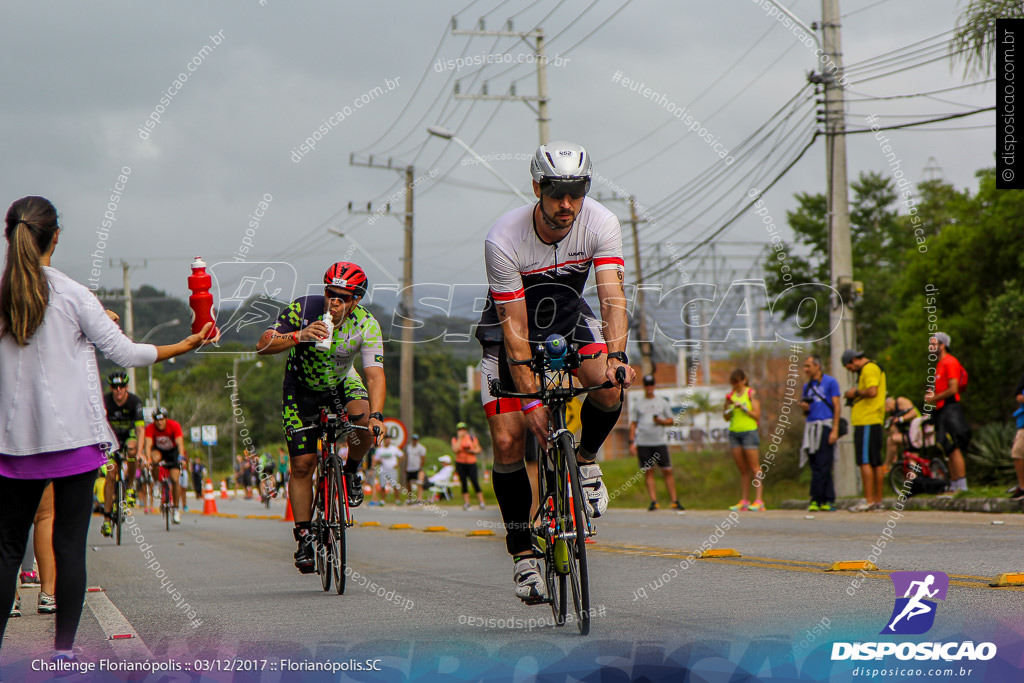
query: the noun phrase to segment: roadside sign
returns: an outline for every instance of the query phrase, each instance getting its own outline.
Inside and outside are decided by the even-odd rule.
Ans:
[[[397,419],[388,417],[383,422],[386,435],[390,437],[394,445],[403,450],[408,439],[408,432],[404,424]]]
[[[201,441],[203,445],[210,446],[217,445],[217,429],[216,425],[202,425],[201,430]]]

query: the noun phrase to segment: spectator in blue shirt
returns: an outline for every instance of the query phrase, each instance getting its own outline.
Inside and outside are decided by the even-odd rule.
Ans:
[[[809,381],[803,385],[801,406],[806,418],[801,454],[806,456],[810,464],[812,473],[810,489],[810,511],[830,511],[834,509],[835,495],[833,479],[834,448],[839,436],[840,402],[840,389],[836,379],[823,373],[822,359],[817,355],[811,355],[804,361],[803,370]]]

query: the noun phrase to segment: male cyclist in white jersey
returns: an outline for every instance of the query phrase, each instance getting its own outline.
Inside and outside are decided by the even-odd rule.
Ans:
[[[600,354],[582,363],[577,376],[585,387],[615,381],[616,369],[625,367],[627,388],[636,377],[625,356],[628,322],[623,284],[624,274],[620,225],[614,214],[595,200],[585,198],[591,183],[591,161],[584,147],[568,142],[551,142],[539,148],[530,164],[537,204],[517,208],[500,217],[488,233],[485,244],[485,260],[489,285],[489,303],[482,316],[476,335],[483,346],[482,394],[494,449],[493,485],[506,528],[506,548],[513,558],[516,595],[529,605],[543,601],[542,582],[530,531],[531,488],[524,461],[526,435],[530,431],[546,449],[549,417],[547,409],[537,401],[492,398],[488,380],[500,377],[503,387],[524,393],[537,392],[536,378],[528,366],[508,364],[507,359],[524,360],[531,357],[533,346],[555,332],[578,344],[581,354]],[[581,409],[582,432],[577,457],[581,482],[591,516],[599,517],[607,509],[608,493],[594,458],[621,413],[620,387],[590,392]],[[582,295],[592,266],[595,274],[601,317],[599,322]]]

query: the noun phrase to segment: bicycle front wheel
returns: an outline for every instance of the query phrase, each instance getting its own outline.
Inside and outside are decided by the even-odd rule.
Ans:
[[[573,599],[573,607],[578,629],[581,635],[588,635],[590,631],[590,601],[588,569],[585,542],[587,534],[587,519],[584,507],[585,504],[580,484],[578,468],[575,461],[575,450],[570,436],[564,432],[558,440],[569,474],[571,501],[570,510],[572,514],[573,524],[572,534],[567,538],[568,558],[568,577]]]
[[[331,476],[334,481],[333,492],[328,509],[329,515],[329,521],[328,528],[331,535],[333,561],[331,565],[337,594],[342,595],[345,589],[346,549],[346,521],[344,513],[344,502],[342,497],[347,495],[347,491],[343,473],[339,462],[334,462],[331,468]]]
[[[115,526],[115,535],[116,545],[120,546],[122,538],[122,528],[125,512],[125,492],[123,480],[119,477],[115,482],[114,501],[112,519]]]
[[[564,626],[566,618],[567,598],[567,588],[565,560],[567,550],[564,540],[560,541],[559,536],[564,530],[563,526],[568,517],[568,502],[566,498],[566,485],[558,486],[559,477],[556,473],[557,467],[552,460],[557,456],[552,452],[541,455],[543,471],[540,480],[540,488],[543,511],[539,518],[542,527],[534,531],[543,546],[545,569],[545,584],[555,626]]]
[[[314,527],[317,546],[316,559],[322,587],[325,592],[330,590],[332,578],[332,571],[331,566],[333,559],[330,537],[330,525],[328,515],[329,506],[332,495],[332,482],[330,477],[324,477],[320,490],[318,503],[315,514],[316,523]]]
[[[164,515],[165,527],[168,532],[170,531],[171,521],[171,505],[170,498],[171,494],[170,489],[170,485],[165,482],[162,487],[162,507]]]

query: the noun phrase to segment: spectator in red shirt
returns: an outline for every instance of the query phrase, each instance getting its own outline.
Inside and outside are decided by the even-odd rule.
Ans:
[[[967,448],[971,439],[971,432],[960,399],[959,391],[963,369],[960,363],[949,351],[951,340],[947,333],[937,332],[929,340],[929,352],[938,354],[934,387],[925,393],[925,404],[934,405],[933,421],[936,426],[936,440],[943,448],[948,456],[951,481],[950,488],[952,492],[968,491],[963,453]]]

